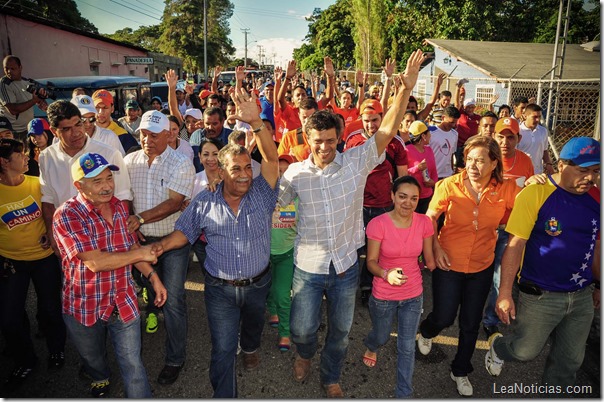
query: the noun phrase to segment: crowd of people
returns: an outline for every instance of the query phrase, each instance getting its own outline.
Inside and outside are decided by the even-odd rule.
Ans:
[[[152,98],[151,109],[144,112],[135,98],[127,100],[122,119],[113,120],[114,98],[108,90],[74,89],[71,100],[44,101],[44,94],[24,92],[20,58],[10,55],[3,59],[4,75],[0,80],[0,328],[15,367],[2,386],[7,396],[18,389],[34,370],[38,359],[33,346],[29,317],[35,315],[40,336],[46,338],[49,370],[62,369],[67,334],[80,355],[80,375],[89,379],[92,397],[109,397],[111,385],[106,343],[108,334],[123,378],[125,397],[152,397],[149,376],[141,356],[141,337],[156,333],[161,323],[166,327],[164,366],[156,379],[160,385],[175,383],[187,359],[188,323],[185,284],[191,253],[203,268],[205,304],[211,341],[209,375],[214,397],[238,397],[236,364],[253,371],[261,365],[259,350],[266,322],[278,331],[277,349],[296,353],[291,373],[296,382],[306,381],[319,348],[318,332],[325,306],[327,331],[320,353],[320,381],[327,397],[344,397],[340,383],[358,293],[372,321],[360,361],[370,369],[379,364],[379,354],[396,321],[397,370],[393,396],[412,398],[415,352],[430,354],[434,337],[459,319],[459,340],[449,375],[461,396],[472,396],[472,360],[481,326],[489,340],[484,367],[492,376],[499,376],[506,361],[534,360],[550,337],[553,341],[543,372],[543,382],[553,386],[573,385],[585,351],[585,344],[600,297],[600,142],[590,137],[576,137],[565,143],[555,164],[548,153],[548,130],[540,124],[541,107],[522,97],[494,112],[495,96],[481,115],[460,81],[454,93],[440,89],[446,75],[435,80],[434,95],[422,108],[411,94],[426,55],[419,49],[411,54],[402,73],[395,73],[396,61],[385,60],[383,85],[370,85],[367,73],[356,71],[355,84],[337,75],[330,57],[324,58],[323,76],[303,77],[293,60],[284,69],[276,67],[272,78],[249,78],[242,66],[235,69],[235,83],[218,83],[221,67],[215,68],[212,86],[197,93],[171,69],[164,74],[168,89],[167,109],[160,98]],[[432,311],[422,318],[425,268],[432,277]],[[25,308],[30,280],[37,294],[37,312]],[[33,105],[47,112],[47,118],[33,118]],[[511,325],[503,336],[501,325]]]

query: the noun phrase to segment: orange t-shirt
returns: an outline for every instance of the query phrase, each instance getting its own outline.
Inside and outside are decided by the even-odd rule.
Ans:
[[[465,170],[460,173],[441,180],[436,183],[434,194],[429,206],[429,210],[445,214],[444,224],[438,237],[441,246],[447,254],[451,263],[450,269],[457,272],[470,273],[479,272],[489,267],[494,259],[494,251],[497,239],[496,229],[499,225],[506,211],[512,210],[516,195],[521,189],[516,184],[514,180],[506,179],[500,184],[492,181],[483,191],[478,204],[474,197],[464,185],[464,179],[468,177]]]
[[[296,161],[300,162],[308,158],[310,153],[310,149],[309,145],[307,141],[306,135],[303,131],[301,134],[303,140],[303,144],[298,145],[297,132],[297,128],[286,132],[283,136],[278,148],[278,155],[291,155]]]
[[[509,158],[503,157],[503,162],[504,178],[507,178],[515,180],[517,185],[522,188],[525,180],[534,175],[534,169],[532,161],[528,155],[521,151],[517,150],[515,152],[515,157]],[[502,219],[501,223],[506,224],[509,218],[511,211],[506,211]]]
[[[359,118],[359,111],[356,107],[345,109],[339,108],[338,106],[332,105],[333,111],[338,114],[342,115],[345,121],[345,125],[347,126]]]
[[[281,118],[283,121],[287,130],[294,130],[302,126],[299,116],[299,109],[293,107],[287,104],[285,108],[281,110]]]

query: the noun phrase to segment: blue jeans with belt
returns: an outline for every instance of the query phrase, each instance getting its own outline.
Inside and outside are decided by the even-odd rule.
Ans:
[[[151,389],[141,355],[141,333],[140,316],[125,324],[118,315],[112,314],[109,321],[98,320],[94,325],[88,327],[77,321],[74,317],[64,314],[63,318],[71,339],[82,358],[85,371],[92,377],[93,381],[101,381],[109,378],[110,372],[106,352],[106,342],[107,332],[109,333],[123,380],[125,391],[125,396],[129,398],[148,398],[152,397]]]
[[[543,384],[566,386],[574,385],[577,372],[583,361],[586,344],[594,314],[594,308],[592,296],[594,286],[590,286],[575,292],[555,292],[543,291],[543,295],[535,295],[519,292],[518,301],[516,309],[516,319],[512,321],[511,334],[494,340],[494,348],[499,358],[505,361],[528,361],[534,359],[541,351],[550,336],[552,340],[550,351],[546,361],[542,379]]]
[[[271,285],[271,274],[269,269],[258,281],[247,286],[233,286],[205,273],[205,302],[212,345],[209,377],[214,391],[213,398],[237,398],[237,387],[235,365],[237,355],[238,337],[240,332],[240,344],[244,353],[255,352],[260,346],[262,333],[265,320],[264,315],[267,296]]]
[[[369,310],[372,323],[372,328],[364,342],[368,349],[373,352],[377,352],[378,348],[385,344],[390,337],[393,322],[395,317],[397,318],[397,379],[395,393],[395,398],[411,398],[413,394],[412,382],[413,378],[415,354],[415,341],[423,304],[423,295],[405,300],[380,300],[371,295],[369,302]]]
[[[187,332],[188,328],[186,298],[184,286],[188,270],[188,264],[190,245],[188,244],[180,248],[166,252],[159,257],[157,264],[153,265],[169,294],[165,304],[161,308],[164,314],[166,333],[167,335],[165,345],[166,352],[165,365],[180,366],[184,364],[186,355]],[[155,293],[147,278],[142,278],[147,288],[150,300],[146,311],[157,313],[159,309],[154,306]],[[153,243],[161,238],[147,238],[146,244]]]
[[[317,333],[321,320],[320,313],[324,293],[327,299],[328,330],[321,356],[320,371],[320,377],[322,384],[326,385],[338,383],[346,354],[349,340],[349,334],[353,321],[356,291],[358,285],[359,275],[358,264],[356,263],[340,275],[336,274],[333,264],[330,265],[328,274],[315,274],[306,272],[295,266],[292,286],[293,294],[290,324],[292,339],[296,346],[298,354],[305,359],[310,359],[315,355],[318,345]]]
[[[436,269],[432,273],[433,303],[433,310],[420,325],[421,334],[425,338],[432,338],[438,335],[443,329],[452,325],[459,313],[459,341],[456,355],[451,365],[453,375],[458,377],[465,376],[473,371],[471,360],[475,348],[483,312],[484,305],[490,289],[493,275],[493,269],[492,265],[486,269],[475,273],[466,273]]]

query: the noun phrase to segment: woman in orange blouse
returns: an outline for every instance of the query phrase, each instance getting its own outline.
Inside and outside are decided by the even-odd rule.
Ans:
[[[430,352],[433,338],[445,328],[453,324],[459,311],[459,340],[457,352],[451,366],[451,379],[456,382],[458,392],[463,396],[471,396],[474,390],[467,376],[473,369],[471,361],[478,335],[484,305],[492,283],[494,251],[497,238],[496,230],[505,212],[511,210],[516,195],[520,189],[513,180],[503,178],[502,156],[499,146],[491,137],[474,136],[467,140],[464,150],[465,170],[437,183],[427,214],[435,225],[441,214],[445,214],[444,224],[439,234],[435,235],[433,247],[437,268],[432,274],[433,300],[433,310],[421,324],[418,345],[420,352],[425,355]]]

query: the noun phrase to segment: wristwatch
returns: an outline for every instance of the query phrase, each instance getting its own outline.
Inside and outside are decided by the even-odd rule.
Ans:
[[[138,219],[139,224],[141,225],[145,223],[145,219],[141,216],[138,214],[133,215]]]

